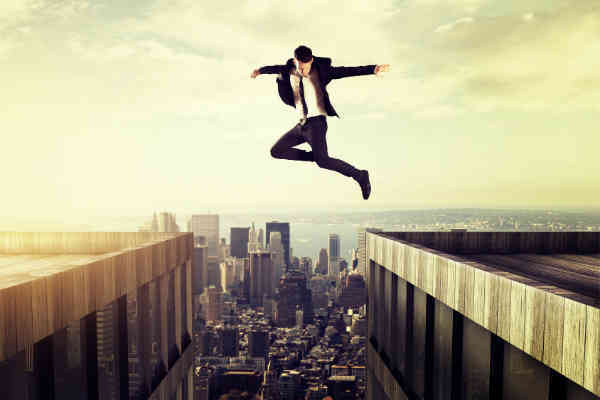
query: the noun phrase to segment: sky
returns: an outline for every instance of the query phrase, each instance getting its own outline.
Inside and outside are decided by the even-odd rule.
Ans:
[[[596,0],[386,0],[304,1],[296,9],[282,1],[110,0],[3,0],[0,4],[0,160],[1,176],[0,215],[45,216],[76,215],[143,215],[158,210],[192,213],[281,209],[351,209],[362,210],[447,207],[540,208],[597,207],[600,202],[600,134],[600,3]],[[390,64],[390,70],[379,76],[360,76],[331,81],[327,89],[340,118],[328,118],[328,153],[370,172],[372,188],[370,200],[363,200],[357,182],[311,163],[273,159],[269,151],[274,142],[297,123],[297,112],[279,99],[274,75],[249,76],[256,67],[285,63],[299,44],[308,45],[316,56],[331,57],[334,66]]]

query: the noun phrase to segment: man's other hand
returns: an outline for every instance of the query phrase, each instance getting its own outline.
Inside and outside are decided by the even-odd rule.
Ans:
[[[259,69],[255,69],[252,73],[251,75],[251,79],[252,77],[253,79],[257,77],[256,76],[260,75]]]
[[[382,72],[387,72],[389,69],[390,65],[388,64],[384,64],[380,65],[376,65],[374,73],[377,75],[378,75]]]

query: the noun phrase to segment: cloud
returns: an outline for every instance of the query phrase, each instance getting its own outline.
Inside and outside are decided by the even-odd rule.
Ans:
[[[463,17],[451,23],[439,26],[435,29],[436,34],[437,33],[447,31],[454,29],[457,25],[468,23],[471,23],[475,20],[471,17]]]

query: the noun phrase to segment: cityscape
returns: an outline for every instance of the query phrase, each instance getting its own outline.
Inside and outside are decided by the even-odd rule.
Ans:
[[[364,0],[283,2],[275,0],[0,0],[0,348],[0,400],[600,400],[600,118],[600,0]]]
[[[382,346],[399,327],[380,328],[375,309],[389,306],[378,304],[380,293],[387,293],[389,281],[371,294],[384,277],[374,270],[389,266],[373,262],[378,256],[368,252],[369,237],[394,232],[441,235],[486,234],[587,234],[596,235],[592,247],[597,254],[600,215],[592,211],[446,209],[442,210],[393,211],[358,214],[325,213],[288,216],[292,222],[269,218],[265,215],[195,214],[178,218],[175,213],[160,211],[148,217],[124,218],[123,225],[137,224],[136,228],[120,229],[133,235],[152,234],[189,235],[190,257],[184,269],[168,278],[165,309],[167,341],[165,365],[175,365],[178,355],[189,354],[190,372],[183,379],[177,397],[203,400],[216,399],[304,400],[341,399],[353,400],[385,398],[389,390],[369,363],[369,352]],[[164,293],[161,285],[149,282],[147,290],[130,293],[96,312],[94,321],[99,342],[96,350],[99,398],[141,398],[156,391],[167,366],[161,367],[161,327],[147,338],[151,373],[139,371],[143,358],[138,347],[143,348],[143,301],[152,309],[165,303],[151,297]],[[586,284],[567,277],[565,286],[554,280],[548,281],[548,273],[527,271],[523,276],[552,283],[563,289],[573,290],[586,307],[598,307],[600,267],[592,257],[579,256],[580,268],[588,268],[592,281]],[[85,326],[68,324],[63,345],[68,348],[69,359],[81,357],[83,342],[71,343],[74,334],[82,335]],[[119,362],[118,335],[124,333],[119,321],[120,306],[127,316],[127,335],[138,332],[129,339],[128,357]],[[109,232],[119,218],[99,218],[89,230],[90,234]],[[4,258],[4,284],[11,285],[10,274],[20,265],[9,253]],[[413,398],[429,398],[433,393],[421,387],[421,395],[406,382],[400,387]],[[521,274],[520,266],[484,259],[488,265]],[[3,386],[4,399],[18,398],[19,389]],[[183,290],[184,285],[188,288],[178,306],[171,291]],[[9,375],[17,373],[10,363],[0,362],[0,369]],[[591,398],[564,380],[563,390],[574,390],[585,399]],[[36,344],[25,357],[35,360],[42,347]],[[353,235],[348,239],[349,257],[342,253],[342,239],[349,236],[348,230]],[[62,226],[65,235],[77,233],[78,224]],[[19,235],[7,221],[0,234]],[[328,232],[324,241],[317,232],[311,237],[306,227]],[[429,296],[406,281],[413,292]],[[308,249],[306,253],[293,249],[296,244]],[[296,240],[296,227],[301,227],[299,235],[305,240]],[[121,381],[112,377],[120,369],[121,373]],[[75,392],[63,391],[64,396],[75,396]],[[62,378],[80,376],[73,372]],[[383,331],[387,338],[377,339]],[[4,242],[10,247],[10,235]],[[462,390],[473,390],[463,385]]]

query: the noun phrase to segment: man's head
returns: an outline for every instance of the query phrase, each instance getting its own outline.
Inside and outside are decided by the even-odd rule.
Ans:
[[[303,76],[307,76],[310,71],[312,64],[313,60],[314,60],[311,49],[306,46],[302,45],[294,49],[294,59],[297,67],[300,72]]]

